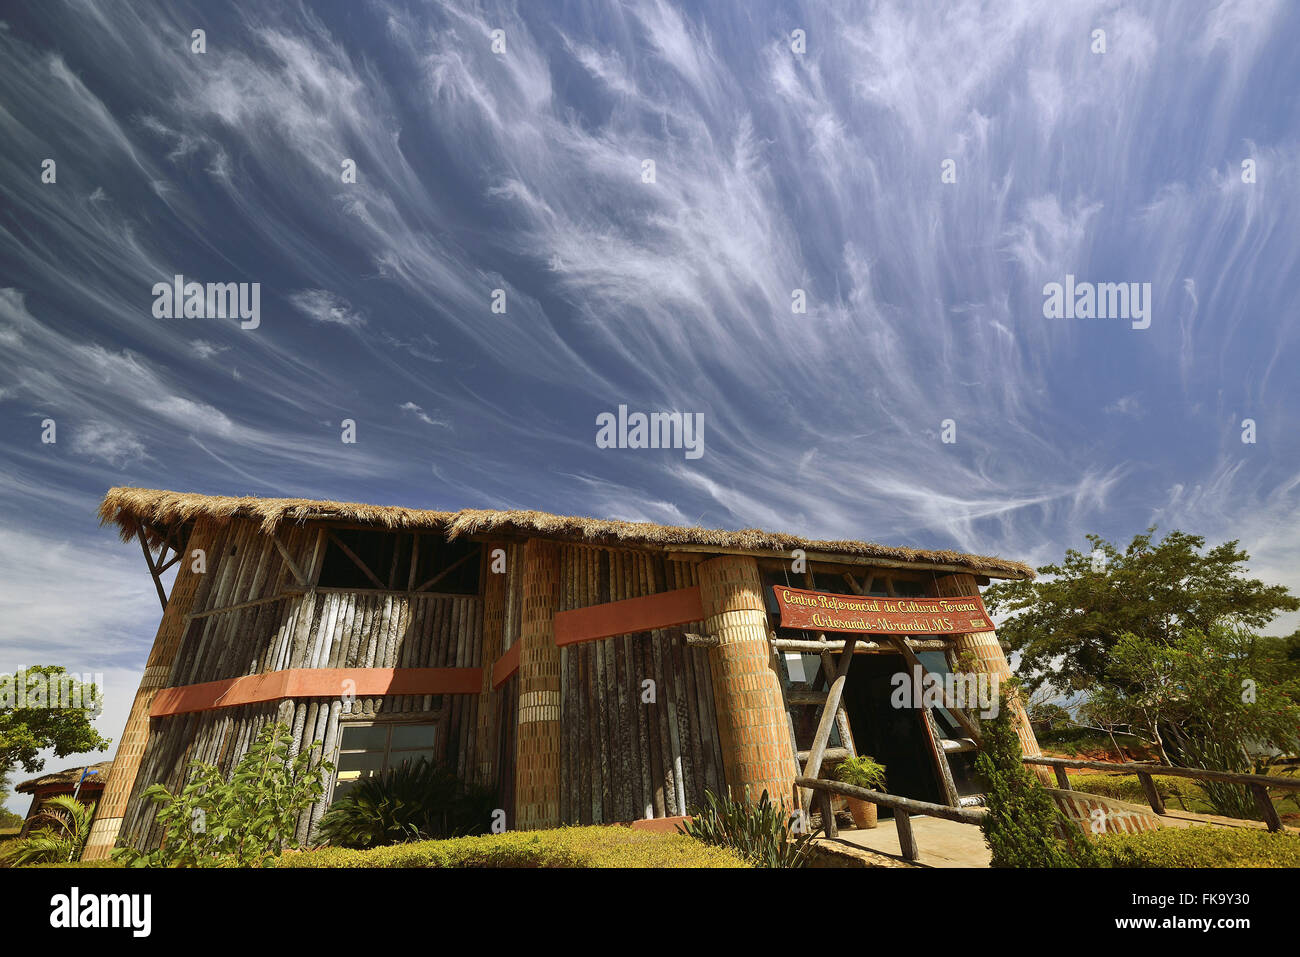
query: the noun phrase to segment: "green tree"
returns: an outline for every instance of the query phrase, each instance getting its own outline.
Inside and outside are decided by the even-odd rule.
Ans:
[[[1023,754],[1014,724],[1014,713],[1008,702],[1015,690],[1003,689],[997,716],[981,723],[983,747],[976,757],[975,767],[986,783],[987,812],[980,826],[991,851],[993,867],[1061,868],[1098,866],[1096,852],[1078,827],[1061,812],[1052,798],[1023,763]]]
[[[9,781],[6,775],[0,773],[0,830],[8,830],[21,828],[24,818],[20,815],[11,811],[3,805],[11,798],[11,789]]]
[[[1166,645],[1132,634],[1122,636],[1113,649],[1106,680],[1093,694],[1151,737],[1165,763],[1237,773],[1251,773],[1265,769],[1250,748],[1271,747],[1285,753],[1300,752],[1300,682],[1286,661],[1275,657],[1277,642],[1262,640],[1247,629],[1223,625],[1204,631],[1192,628]],[[1239,817],[1254,817],[1257,813],[1252,796],[1241,786],[1212,782],[1200,783],[1217,812]]]
[[[226,780],[215,766],[199,762],[191,763],[189,781],[176,796],[157,783],[145,790],[143,797],[159,805],[157,821],[165,833],[159,849],[144,853],[128,845],[114,850],[113,859],[133,867],[191,866],[263,866],[288,847],[297,847],[296,834],[299,815],[323,795],[323,774],[334,771],[330,762],[312,762],[320,742],[293,756],[293,736],[283,723],[265,726]]]
[[[1086,690],[1105,680],[1112,650],[1121,637],[1131,633],[1158,645],[1168,645],[1192,628],[1206,634],[1214,625],[1227,624],[1256,629],[1264,627],[1280,612],[1300,609],[1300,601],[1281,585],[1269,585],[1244,575],[1248,554],[1233,540],[1206,550],[1204,538],[1174,530],[1155,543],[1151,527],[1122,550],[1097,535],[1087,536],[1093,550],[1086,554],[1070,548],[1061,564],[1039,567],[1040,580],[1000,583],[986,590],[983,597],[991,612],[1014,613],[999,628],[999,637],[1020,655],[1019,669],[1031,691],[1046,682],[1061,690]]]
[[[111,741],[99,735],[90,722],[102,711],[99,689],[93,684],[83,684],[59,666],[33,666],[18,674],[0,676],[0,776],[6,776],[20,765],[28,774],[40,771],[44,763],[39,757],[39,751],[51,748],[58,757],[108,748]]]

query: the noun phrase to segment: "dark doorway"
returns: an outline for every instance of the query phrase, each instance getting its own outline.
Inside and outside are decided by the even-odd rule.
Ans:
[[[855,656],[848,675],[843,697],[857,753],[871,756],[886,767],[887,791],[900,796],[942,804],[946,802],[932,762],[930,748],[920,721],[920,712],[911,708],[893,708],[890,703],[893,690],[892,676],[905,668],[902,656],[893,654],[866,654]]]

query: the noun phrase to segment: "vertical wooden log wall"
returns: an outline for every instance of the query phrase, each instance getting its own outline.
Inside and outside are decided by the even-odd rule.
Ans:
[[[720,644],[711,649],[716,709],[727,783],[735,798],[757,801],[765,789],[775,803],[792,804],[796,771],[790,734],[790,726],[768,638],[768,619],[756,559],[744,556],[722,556],[699,565],[699,580],[707,633],[718,637]]]
[[[683,815],[691,805],[702,804],[706,788],[721,794],[724,786],[707,649],[686,646],[684,633],[703,629],[701,623],[589,641],[561,648],[562,736],[561,763],[561,820],[567,824],[596,824]],[[660,554],[640,550],[566,544],[561,547],[561,589],[558,611],[579,608],[696,585],[695,562],[668,561]]]
[[[554,617],[559,589],[559,545],[531,538],[524,547],[523,598],[520,659],[518,673],[518,713],[515,779],[515,827],[522,830],[551,827],[560,824],[560,763],[561,741],[560,699],[560,652],[554,641]]]
[[[286,669],[480,667],[483,602],[478,596],[314,588],[286,592],[298,582],[273,541],[252,521],[238,520],[223,524],[197,524],[188,549],[207,541],[207,573],[187,579],[189,559],[184,562],[158,634],[147,675],[133,712],[123,747],[138,739],[136,762],[122,764],[133,780],[122,779],[118,833],[141,848],[154,847],[162,836],[154,824],[154,808],[138,799],[148,785],[160,782],[175,792],[185,781],[189,762],[200,760],[230,771],[267,721],[280,720],[291,727],[295,752],[318,740],[331,761],[347,721],[394,717],[439,723],[439,756],[465,780],[476,776],[479,695],[400,695],[357,698],[336,697],[289,700],[148,720],[148,708],[156,689]],[[323,553],[318,528],[297,526],[282,529],[277,535],[297,566],[314,582]],[[328,781],[324,797],[300,817],[296,837],[305,840],[332,798],[333,780]],[[102,825],[99,855],[105,857],[113,842]]]
[[[486,786],[498,784],[497,754],[499,709],[494,698],[493,683],[493,667],[503,652],[506,604],[509,564],[503,573],[494,572],[492,553],[497,546],[485,544],[484,549],[485,554],[481,578],[483,582],[482,681],[478,704],[476,739],[475,781]]]
[[[983,673],[998,676],[999,681],[1012,677],[1011,669],[994,630],[953,636],[955,654],[959,661],[968,660]],[[966,573],[957,573],[938,577],[935,581],[934,592],[939,597],[971,596],[979,594],[979,587],[974,576]],[[1041,751],[1019,696],[1012,700],[1017,734],[1025,756],[1041,756]],[[1055,787],[1052,772],[1047,768],[1030,766],[1044,786]]]

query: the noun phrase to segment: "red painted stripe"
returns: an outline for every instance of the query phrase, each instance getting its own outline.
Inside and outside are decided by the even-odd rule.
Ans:
[[[698,587],[689,587],[671,591],[556,613],[554,620],[555,642],[560,646],[703,620],[704,612]]]
[[[516,640],[509,650],[504,653],[493,666],[492,681],[492,686],[494,690],[498,689],[519,669],[521,640]]]
[[[357,696],[452,694],[476,694],[481,692],[482,672],[477,668],[411,668],[405,669],[351,668],[347,669],[294,669],[163,689],[155,695],[150,711],[152,717],[211,710],[246,704],[302,697],[340,697],[346,693]]]

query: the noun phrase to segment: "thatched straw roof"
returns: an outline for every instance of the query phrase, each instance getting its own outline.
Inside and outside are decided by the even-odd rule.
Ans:
[[[395,530],[438,530],[450,538],[477,533],[511,533],[592,544],[639,546],[716,546],[720,551],[740,549],[784,556],[793,550],[934,565],[958,566],[986,576],[1018,579],[1035,577],[1032,568],[1020,562],[952,551],[894,547],[853,540],[818,540],[753,529],[727,531],[556,515],[539,511],[467,509],[453,512],[302,499],[217,496],[120,487],[108,491],[99,509],[101,524],[116,523],[125,542],[142,530],[152,542],[161,539],[172,526],[203,516],[224,521],[235,517],[255,519],[268,534],[284,523],[302,523],[309,520],[360,523]]]
[[[53,785],[67,785],[74,788],[86,765],[72,768],[39,776],[23,782],[15,786],[14,791],[33,794],[38,789]],[[113,761],[106,761],[90,765],[89,769],[99,773],[88,775],[83,788],[93,782],[100,784],[106,783]]]

